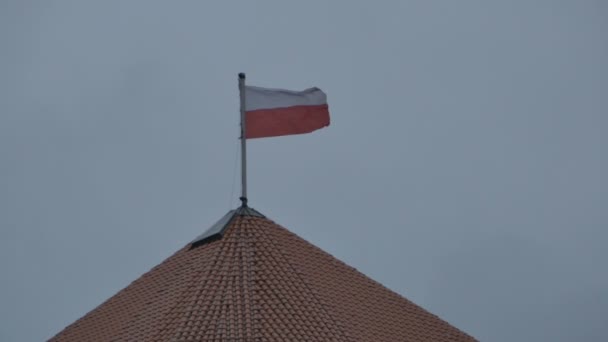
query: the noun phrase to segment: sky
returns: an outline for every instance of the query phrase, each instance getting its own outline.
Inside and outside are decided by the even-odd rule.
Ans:
[[[600,0],[428,1],[109,1],[0,1],[0,341],[42,341],[48,339],[196,237],[238,203],[238,72],[247,72],[247,84],[296,90],[316,86],[327,92],[332,122],[329,127],[307,135],[252,140],[248,145],[250,205],[302,237],[482,341],[608,341],[608,109],[608,3]]]

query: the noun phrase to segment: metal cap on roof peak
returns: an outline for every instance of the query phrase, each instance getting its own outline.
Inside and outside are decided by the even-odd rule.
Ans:
[[[256,217],[265,218],[265,216],[253,208],[246,206],[242,206],[234,210],[237,216],[252,216]]]
[[[191,247],[195,247],[205,243],[213,240],[220,239],[223,235],[225,231],[232,221],[236,216],[249,216],[256,217],[265,218],[265,216],[256,210],[250,207],[244,205],[236,209],[231,210],[227,213],[214,224],[206,231],[200,235],[191,242]]]

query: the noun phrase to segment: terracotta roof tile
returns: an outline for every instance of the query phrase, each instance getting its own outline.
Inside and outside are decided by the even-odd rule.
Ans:
[[[235,216],[220,239],[211,240],[198,246],[186,246],[61,332],[50,340],[55,342],[86,341],[254,341],[258,342],[291,341],[366,341],[375,342],[414,341],[455,342],[476,340],[399,295],[391,291],[282,227],[263,217]]]

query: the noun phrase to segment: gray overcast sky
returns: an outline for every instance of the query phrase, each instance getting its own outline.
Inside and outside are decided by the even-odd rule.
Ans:
[[[249,84],[297,89],[318,86],[328,94],[333,125],[314,134],[250,141],[250,205],[286,227],[482,341],[608,341],[608,101],[608,1],[295,1],[0,1],[0,341],[39,341],[49,338],[184,245],[237,204],[238,181],[231,199],[238,134],[237,72],[247,72]]]

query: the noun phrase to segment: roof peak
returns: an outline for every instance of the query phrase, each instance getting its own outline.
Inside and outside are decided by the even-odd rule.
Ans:
[[[222,238],[226,230],[230,225],[235,217],[240,216],[244,216],[266,218],[263,214],[253,208],[247,206],[245,201],[243,205],[235,209],[231,210],[227,213],[208,229],[202,234],[195,238],[191,243],[192,248],[199,246],[207,242],[214,241]]]
[[[403,297],[378,283],[264,216],[252,208],[241,207],[230,211],[216,223],[208,236],[203,236],[199,246],[187,245],[132,283],[127,287],[52,338],[51,342],[109,341],[166,341],[277,342],[281,341],[390,342],[396,341],[473,342],[473,338]]]

